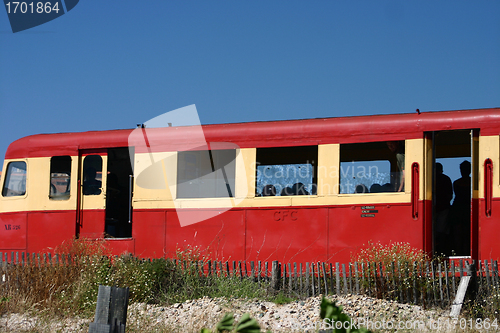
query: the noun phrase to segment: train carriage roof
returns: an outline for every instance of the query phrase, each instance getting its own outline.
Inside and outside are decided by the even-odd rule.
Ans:
[[[480,128],[482,135],[498,135],[500,131],[500,108],[415,113],[309,119],[202,125],[204,135],[207,142],[231,142],[242,148],[255,147],[291,146],[393,140],[422,138],[422,132],[458,129]],[[129,146],[129,137],[134,129],[95,131],[73,133],[41,134],[24,137],[15,141],[7,148],[6,159],[63,155],[74,155],[78,149],[94,149]],[[148,128],[142,130],[151,144],[147,151],[174,151],[192,147],[199,127],[194,126],[184,127]],[[143,141],[131,138],[130,146],[136,146],[136,152],[146,151]]]

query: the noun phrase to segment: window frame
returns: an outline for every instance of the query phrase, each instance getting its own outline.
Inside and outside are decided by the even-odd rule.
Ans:
[[[6,163],[5,173],[2,173],[1,191],[1,195],[3,199],[12,200],[19,199],[23,199],[27,197],[28,191],[28,181],[29,177],[28,176],[29,164],[27,160],[28,159],[17,159],[13,160],[9,160],[7,164]],[[20,195],[6,196],[4,195],[4,191],[7,179],[8,171],[9,171],[9,167],[12,163],[16,163],[17,162],[24,162],[26,167],[25,180],[25,190],[24,194]]]
[[[378,141],[348,142],[339,144],[338,179],[338,195],[341,196],[378,195],[386,195],[405,194],[407,189],[412,184],[407,182],[410,176],[412,175],[407,172],[406,167],[407,151],[406,153],[407,145],[406,139],[402,139],[400,140],[384,140]],[[397,168],[397,153],[392,152],[387,146],[388,154],[394,154],[394,157],[390,159],[372,159],[360,160],[342,161],[342,147],[347,145],[352,146],[356,145],[383,144],[387,144],[387,142],[403,142],[403,147],[404,163],[403,176],[404,184],[401,191],[394,190],[390,191],[370,192],[368,187],[368,192],[355,193],[357,192],[342,193],[341,191],[343,183],[342,182],[342,163],[361,162],[383,162],[388,161],[390,164],[390,173],[389,178],[390,182],[382,185],[383,184],[376,183],[383,187],[388,184],[393,185],[391,178],[392,176],[401,173],[398,171],[393,171],[393,162],[396,170]]]
[[[48,196],[50,201],[66,201],[70,199],[71,195],[71,181],[72,177],[71,177],[73,158],[69,155],[56,155],[58,156],[53,156],[50,158],[49,173],[49,194]],[[68,184],[65,186],[67,187],[67,191],[63,193],[58,191],[59,195],[53,195],[51,194],[52,182],[53,179],[58,178],[52,176],[53,172],[52,171],[53,164],[52,163],[54,158],[65,158],[65,157],[69,158],[69,163]]]
[[[236,183],[237,185],[236,175],[237,169],[236,162],[239,152],[237,148],[230,148],[228,149],[202,149],[178,151],[177,153],[176,172],[176,191],[175,196],[176,200],[181,200],[218,199],[232,199],[236,198]],[[230,172],[233,177],[227,177],[227,183],[225,178],[215,178],[215,185],[208,189],[216,195],[204,196],[200,194],[196,195],[185,195],[192,191],[179,185],[191,180],[203,180],[205,176],[220,172],[222,165],[224,168],[224,172],[227,173],[226,168],[229,164],[223,164],[225,157],[214,157],[215,152],[220,152],[222,151],[234,153],[234,158],[231,156],[234,169]],[[187,178],[180,182],[181,173],[179,172],[181,159],[180,157],[184,154],[197,154],[195,168],[196,172],[201,170],[202,174],[195,178]],[[203,160],[206,158],[205,154],[208,154],[210,164],[212,164],[216,171],[211,171],[207,173],[203,173],[204,169],[198,169],[200,165],[200,156]],[[220,179],[224,182],[226,187],[229,185],[230,193],[225,192],[226,195],[222,195],[218,196],[217,193],[223,190],[216,185]],[[182,163],[186,164],[186,158],[182,156]],[[199,186],[195,189],[199,192]],[[183,168],[187,168],[185,164]]]
[[[91,196],[92,197],[97,197],[101,195],[104,195],[105,191],[105,184],[103,184],[103,180],[104,176],[103,174],[104,166],[104,161],[103,156],[97,153],[93,153],[84,156],[82,166],[82,177],[81,192],[82,196],[87,197]],[[96,173],[96,177],[95,175],[93,181],[100,182],[100,184],[94,183],[88,184],[93,180],[86,180],[86,172],[92,168]],[[100,170],[95,169],[92,165],[93,162],[91,160],[86,160],[90,157],[91,159],[94,157],[100,157]],[[97,172],[101,172],[101,179],[102,180],[98,181]],[[95,193],[91,191],[97,189],[100,191],[99,192],[95,191]],[[89,165],[86,165],[87,161],[88,161]],[[90,190],[90,192],[86,192],[86,190]]]
[[[253,175],[255,182],[255,198],[280,198],[303,197],[313,197],[317,196],[319,177],[318,173],[319,157],[319,145],[296,145],[298,146],[260,147],[256,147],[255,163],[256,163]],[[258,177],[259,167],[271,166],[269,167],[283,166],[290,166],[291,165],[295,166],[302,165],[310,165],[312,168],[311,182],[307,184],[300,182],[296,182],[293,184],[285,184],[288,185],[292,185],[283,188],[278,192],[276,188],[276,183],[272,184],[270,183],[265,185],[259,194],[258,187],[259,178]],[[267,150],[267,155],[273,155],[271,150],[284,150],[286,155],[286,150],[293,150],[294,148],[303,150],[302,155],[306,156],[306,160],[297,157],[288,159],[283,163],[267,163],[275,159],[268,156],[264,156],[259,159],[259,151]],[[299,183],[302,183],[306,187],[311,186],[311,192],[307,191],[307,194],[294,194],[280,195],[287,189],[293,189],[294,185]],[[262,195],[263,189],[270,185],[273,185],[275,190],[275,195]],[[314,155],[314,159],[309,160],[310,155]],[[287,175],[290,167],[288,167],[286,169]]]

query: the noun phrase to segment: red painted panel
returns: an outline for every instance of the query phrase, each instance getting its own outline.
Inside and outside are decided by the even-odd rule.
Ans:
[[[135,241],[135,252],[138,257],[159,258],[164,257],[165,253],[165,239],[166,235],[165,230],[165,210],[145,210],[141,211],[135,210],[133,213],[132,234]]]
[[[11,250],[22,250],[26,249],[27,241],[26,242],[27,226],[27,212],[20,212],[18,213],[4,213],[0,214],[0,251]]]
[[[259,261],[267,261],[278,260],[283,263],[296,262],[325,261],[327,258],[327,235],[328,231],[327,220],[327,208],[292,208],[285,207],[277,209],[255,209],[247,211],[247,231],[246,250],[247,260]]]
[[[491,208],[491,213],[490,217],[486,217],[484,213],[485,211],[485,204],[484,200],[479,200],[479,211],[483,212],[479,221],[478,233],[479,249],[479,259],[483,260],[487,259],[500,260],[500,245],[499,241],[500,235],[500,199],[492,199]]]
[[[111,254],[114,255],[119,255],[131,253],[134,254],[135,252],[135,240],[132,238],[122,239],[118,239],[106,238],[106,246],[111,250]]]
[[[80,232],[78,236],[88,238],[103,238],[105,229],[105,210],[82,210],[81,212],[82,216],[80,220],[81,221],[80,228]]]
[[[432,206],[432,200],[423,200],[424,214],[425,218],[423,230],[423,236],[424,240],[423,249],[428,255],[432,256],[433,246],[433,232],[432,227],[433,223]]]
[[[408,243],[415,248],[422,249],[424,244],[423,235],[423,223],[421,218],[414,220],[412,217],[412,208],[410,204],[403,205],[389,204],[377,204],[364,206],[354,205],[346,207],[338,207],[330,209],[329,216],[329,221],[330,241],[329,245],[328,260],[332,262],[348,262],[352,260],[351,257],[356,254],[370,242],[375,243],[379,242],[384,245],[397,242],[403,242]]]
[[[245,242],[245,224],[244,222],[245,210],[231,210],[209,219],[198,223],[182,227],[180,225],[175,211],[170,211],[166,213],[167,217],[166,230],[166,257],[174,257],[177,249],[185,250],[190,246],[196,246],[203,250],[208,248],[208,255],[212,258],[216,258],[220,260],[245,260],[244,256]],[[190,214],[199,215],[200,210],[185,210],[183,214]]]
[[[479,215],[479,199],[473,198],[471,201],[471,221],[470,238],[471,236],[470,243],[470,254],[472,259],[478,260],[478,248],[479,250],[478,241],[479,237],[478,233]],[[484,199],[483,202],[483,208],[482,213],[484,214],[485,209],[484,206]]]
[[[52,251],[64,241],[70,240],[75,237],[76,225],[76,213],[73,211],[48,211],[46,212],[30,212],[28,215],[28,244],[27,251],[29,252]]]

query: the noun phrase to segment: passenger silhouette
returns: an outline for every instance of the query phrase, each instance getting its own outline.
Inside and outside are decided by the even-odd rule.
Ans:
[[[435,168],[436,172],[435,183],[435,196],[434,217],[435,239],[435,251],[439,254],[443,253],[448,255],[450,229],[448,217],[450,209],[450,202],[453,197],[453,189],[451,179],[443,173],[443,165],[440,163],[436,163]]]
[[[471,186],[471,179],[470,175],[471,171],[471,163],[468,161],[463,161],[460,165],[460,172],[462,177],[453,182],[453,189],[455,196],[450,213],[450,222],[453,233],[453,248],[457,255],[470,255],[470,222]]]
[[[391,152],[396,154],[397,166],[397,176],[394,180],[394,191],[399,192],[404,191],[405,173],[405,160],[404,141],[387,141],[386,143]]]
[[[367,187],[363,184],[358,184],[355,189],[355,193],[367,193],[369,192]]]
[[[380,184],[376,183],[374,183],[370,188],[370,193],[378,193],[382,192],[382,186]]]
[[[101,188],[102,184],[101,181],[97,180],[96,177],[97,173],[95,168],[93,167],[89,167],[85,169],[85,179],[83,185],[83,194],[86,195],[99,195],[101,192]]]

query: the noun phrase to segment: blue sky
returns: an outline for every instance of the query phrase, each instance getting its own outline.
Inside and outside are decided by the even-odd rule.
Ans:
[[[55,20],[23,32],[12,33],[5,9],[0,11],[0,111],[3,129],[0,133],[0,162],[10,142],[29,134],[131,128],[165,112],[195,103],[202,124],[414,112],[418,107],[421,111],[500,107],[500,1],[220,1],[114,0],[102,1],[82,0],[73,10]]]

